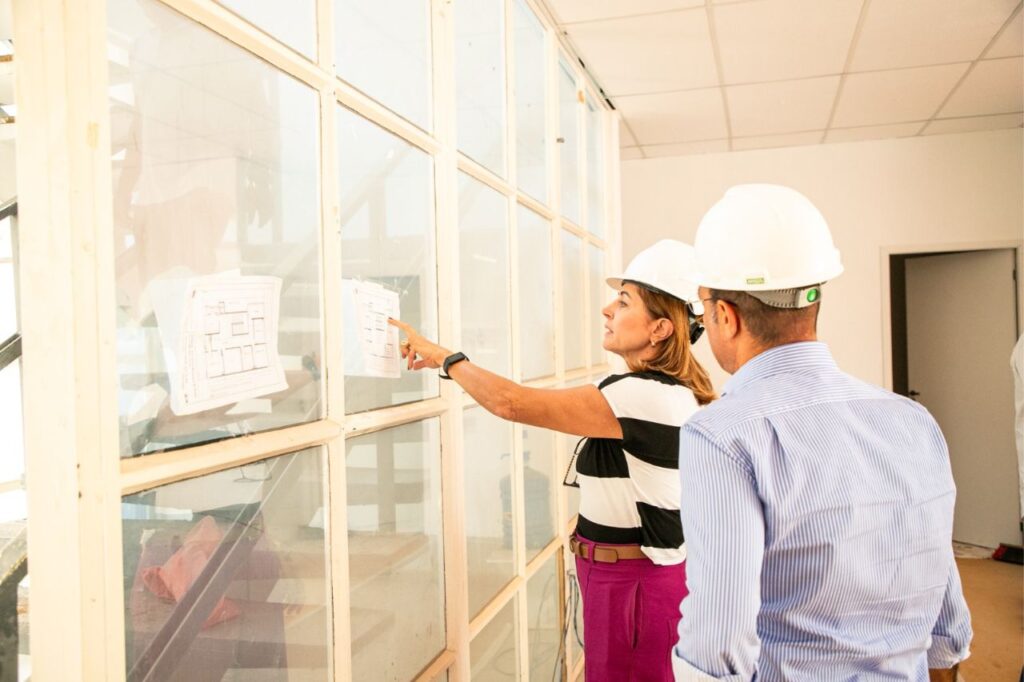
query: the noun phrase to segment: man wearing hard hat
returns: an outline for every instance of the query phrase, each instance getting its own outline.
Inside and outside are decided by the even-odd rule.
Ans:
[[[732,375],[721,397],[686,423],[680,441],[681,518],[688,551],[688,597],[684,601],[673,663],[676,680],[911,680],[954,679],[956,665],[968,656],[972,630],[951,545],[955,491],[945,441],[935,421],[921,405],[842,373],[815,331],[823,284],[844,270],[824,218],[807,198],[792,189],[770,185],[733,186],[703,218],[696,235],[697,268],[707,336],[718,363]]]

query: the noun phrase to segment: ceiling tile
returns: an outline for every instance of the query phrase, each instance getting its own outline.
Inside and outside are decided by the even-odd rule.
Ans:
[[[728,152],[729,148],[728,140],[722,139],[682,143],[648,146],[642,147],[647,158],[651,158],[709,153]]]
[[[965,64],[956,64],[856,74],[851,74],[846,77],[836,110],[832,126],[842,128],[923,120],[931,118],[939,106],[969,66]]]
[[[957,89],[938,115],[944,118],[977,115],[1009,113],[1024,110],[1024,59],[1019,57],[979,61]]]
[[[825,129],[827,125],[839,80],[838,76],[827,77],[771,83],[726,87],[733,136],[753,136]]]
[[[772,80],[784,80],[842,73],[863,0],[759,0],[740,4],[716,6],[714,10],[715,32],[722,62],[723,78],[725,83],[748,83]]]
[[[1024,121],[1024,114],[1017,113],[988,116],[946,119],[936,119],[929,124],[922,134],[927,135],[953,133],[970,132],[1020,127]]]
[[[620,149],[620,160],[632,160],[645,158],[642,151],[639,147],[629,147]]]
[[[566,31],[577,52],[608,94],[613,96],[717,86],[718,82],[705,10],[697,9],[656,15],[594,22],[567,26]]]
[[[563,24],[654,13],[703,6],[705,0],[631,0],[627,3],[620,0],[548,0],[548,5],[557,20]]]
[[[851,66],[851,71],[911,67],[974,60],[978,57],[1018,4],[1018,0],[988,0],[967,2],[963,0],[874,0],[870,5],[858,40]]]
[[[997,39],[985,55],[986,58],[994,58],[1024,55],[1024,12],[1018,12],[1014,19]]]
[[[824,130],[777,135],[773,135],[739,138],[733,138],[731,147],[734,151],[769,148],[810,145],[820,144]]]
[[[637,146],[637,142],[624,118],[619,121],[619,144],[620,148],[624,148],[633,146]]]
[[[718,88],[704,89],[648,95],[617,97],[617,107],[632,129],[639,144],[643,146],[656,144],[724,138],[728,136],[721,93]]]
[[[877,126],[868,126],[855,128],[831,129],[826,134],[825,142],[849,142],[904,137],[915,136],[920,130],[926,121],[918,121],[914,122]]]

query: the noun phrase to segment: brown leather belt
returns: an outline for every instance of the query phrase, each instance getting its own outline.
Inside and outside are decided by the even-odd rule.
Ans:
[[[574,536],[569,538],[569,548],[572,553],[586,560],[590,560],[590,550],[593,546],[593,561],[608,563],[615,563],[620,560],[631,559],[646,559],[647,557],[642,551],[639,545],[623,545],[611,546],[582,542]]]

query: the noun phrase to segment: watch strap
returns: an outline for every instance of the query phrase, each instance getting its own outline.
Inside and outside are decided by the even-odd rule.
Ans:
[[[450,355],[444,359],[442,367],[439,373],[440,378],[450,380],[449,369],[452,365],[464,360],[468,360],[468,358],[463,352],[457,352]]]

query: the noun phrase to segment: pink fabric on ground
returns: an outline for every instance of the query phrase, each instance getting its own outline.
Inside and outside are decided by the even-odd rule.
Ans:
[[[660,566],[647,559],[621,560],[615,563],[592,562],[577,556],[576,565],[581,592],[584,627],[585,677],[588,682],[673,682],[671,651],[678,639],[677,628],[680,617],[679,604],[687,594],[685,564]],[[592,544],[580,537],[581,542]]]
[[[212,517],[206,516],[189,531],[182,545],[162,566],[145,568],[142,574],[143,583],[154,595],[163,600],[177,602],[184,596],[206,566],[210,558],[223,538],[223,534]],[[203,624],[204,629],[239,616],[240,609],[229,599],[222,597]]]

